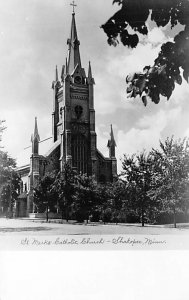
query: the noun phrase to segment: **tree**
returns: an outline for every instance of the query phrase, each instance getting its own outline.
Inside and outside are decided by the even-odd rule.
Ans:
[[[162,210],[166,212],[172,212],[174,220],[174,226],[176,229],[176,217],[179,212],[184,212],[187,206],[188,200],[186,196],[186,191],[188,190],[189,182],[189,145],[187,139],[180,140],[176,140],[172,137],[166,139],[164,143],[161,140],[160,145],[160,150],[153,149],[152,153],[155,162],[154,175],[152,189],[150,193],[154,199],[161,199]]]
[[[142,226],[144,226],[144,224],[147,220],[152,210],[154,210],[157,204],[155,201],[156,200],[152,201],[148,194],[150,190],[153,174],[153,156],[144,152],[142,152],[138,155],[135,154],[131,156],[124,155],[122,163],[123,172],[122,170],[122,176],[124,176],[128,186],[127,188],[128,190],[127,192],[128,196],[127,207],[132,210],[136,211],[141,220]]]
[[[49,211],[53,211],[55,209],[55,205],[57,202],[58,197],[56,192],[53,187],[54,187],[54,183],[56,176],[56,174],[52,172],[53,173],[49,173],[45,174],[39,182],[39,184],[35,187],[34,188],[34,204],[36,205],[38,212],[46,212],[46,220],[48,223],[49,215]]]
[[[116,223],[116,224],[118,223],[120,219],[120,215],[123,207],[123,204],[126,199],[127,194],[126,189],[127,185],[125,181],[119,179],[115,182],[110,184],[109,188],[109,192],[111,201],[111,206],[113,215],[113,219]]]
[[[7,182],[8,179],[10,179],[11,171],[13,169],[16,167],[16,163],[15,159],[11,158],[8,154],[8,153],[1,150],[0,151],[0,186],[6,182]]]
[[[58,204],[62,214],[62,220],[65,212],[65,216],[68,223],[69,215],[70,211],[71,213],[71,208],[73,203],[73,199],[75,191],[76,172],[70,166],[68,163],[65,163],[63,167],[63,171],[58,174],[55,181],[53,186],[53,190],[58,194]]]
[[[126,92],[132,97],[140,96],[145,106],[147,103],[147,96],[155,103],[159,103],[161,95],[168,99],[170,98],[175,87],[175,83],[182,84],[182,75],[188,83],[189,71],[189,17],[189,1],[183,0],[156,0],[114,0],[113,3],[118,3],[122,8],[112,16],[102,27],[108,38],[108,43],[115,46],[119,43],[119,39],[123,45],[133,48],[138,46],[139,40],[139,34],[148,35],[147,21],[149,17],[155,22],[158,27],[165,27],[169,22],[171,25],[171,30],[175,25],[180,24],[184,26],[184,29],[175,36],[173,41],[169,41],[163,44],[162,45],[158,56],[155,60],[153,66],[144,66],[143,72],[139,73],[135,73],[126,77],[126,82],[130,84]],[[134,34],[129,33],[129,29],[134,30]]]
[[[94,208],[93,211],[93,215],[94,213],[94,212],[98,212],[99,218],[101,220],[103,220],[104,224],[112,219],[112,198],[111,200],[112,195],[111,190],[112,186],[110,183],[102,184],[101,185],[100,183],[96,185],[96,203]]]
[[[9,215],[11,218],[13,211],[13,205],[18,195],[19,183],[20,179],[18,175],[15,171],[14,169],[16,166],[16,161],[8,155],[8,153],[1,150],[0,151],[0,201],[1,205],[2,213],[7,213],[9,210]]]
[[[12,217],[13,213],[13,209],[16,201],[19,194],[19,190],[20,178],[18,174],[13,170],[12,170],[9,178],[7,178],[7,181],[3,184],[2,185],[0,189],[0,202],[2,210],[2,214],[7,214],[9,211],[9,217]]]
[[[0,150],[0,197],[1,213],[5,214],[6,212],[7,216],[12,217],[13,213],[13,207],[18,195],[19,183],[20,179],[18,174],[15,171],[16,163],[15,159],[11,158],[6,151],[4,151]],[[1,141],[3,132],[6,128],[4,125],[5,120],[0,120],[0,143]],[[0,146],[0,148],[4,148],[2,147]]]
[[[0,120],[0,143],[2,139],[2,134],[3,132],[6,128],[4,125],[5,120]],[[2,148],[1,146],[0,148]]]
[[[92,176],[88,176],[85,174],[80,174],[76,176],[77,181],[76,190],[74,197],[74,209],[78,220],[80,219],[81,221],[86,220],[88,223],[89,217],[92,213],[96,203],[96,182]]]

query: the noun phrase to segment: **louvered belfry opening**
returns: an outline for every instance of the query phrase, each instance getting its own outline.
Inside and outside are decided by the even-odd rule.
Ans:
[[[77,169],[77,171],[82,173],[84,174],[88,174],[88,149],[87,140],[85,136],[81,134],[77,134],[72,136],[72,163],[73,167]]]

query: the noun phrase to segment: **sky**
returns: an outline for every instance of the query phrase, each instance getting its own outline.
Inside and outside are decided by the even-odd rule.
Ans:
[[[149,150],[153,147],[158,147],[159,141],[173,135],[177,138],[189,135],[189,120],[188,116],[189,100],[189,86],[184,80],[182,86],[177,86],[169,101],[162,97],[159,105],[149,102],[145,108],[140,99],[127,99],[125,79],[126,75],[134,71],[141,71],[145,65],[152,65],[154,60],[157,56],[162,43],[173,38],[173,34],[182,28],[178,26],[172,33],[169,26],[157,28],[153,23],[149,23],[149,37],[141,37],[140,43],[136,49],[129,49],[120,44],[116,47],[110,47],[107,43],[107,38],[100,26],[105,23],[110,16],[120,8],[116,5],[112,5],[112,0],[100,1],[76,0],[76,20],[82,65],[87,71],[89,59],[91,61],[93,76],[95,80],[95,99],[97,146],[104,155],[108,155],[107,143],[110,131],[110,124],[113,124],[114,133],[117,145],[116,152],[118,163],[118,173],[121,169],[121,159],[124,153],[129,154],[139,152],[144,149]],[[21,157],[21,161],[24,155],[23,149],[31,144],[31,135],[34,129],[34,118],[38,117],[38,129],[42,140],[51,136],[51,121],[53,93],[51,87],[55,72],[55,66],[57,65],[60,73],[61,67],[65,62],[67,51],[67,42],[70,32],[72,8],[68,0],[8,0],[0,2],[0,109],[0,119],[5,119],[7,128],[3,135],[2,144],[13,158]]]

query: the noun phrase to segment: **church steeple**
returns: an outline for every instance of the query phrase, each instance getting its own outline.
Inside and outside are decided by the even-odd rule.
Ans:
[[[113,131],[112,124],[111,124],[110,139],[109,141],[108,139],[108,143],[107,146],[109,149],[109,156],[110,158],[115,157],[115,147],[117,146],[115,141]]]
[[[70,74],[71,75],[77,65],[81,68],[81,63],[79,47],[80,43],[77,36],[77,32],[75,18],[75,14],[73,11],[72,15],[71,32],[70,37],[67,41],[68,47],[68,69],[67,67],[68,74]]]
[[[35,117],[35,122],[34,131],[34,135],[33,133],[31,137],[32,147],[32,154],[38,154],[39,146],[40,137],[38,131],[37,121],[37,117]]]

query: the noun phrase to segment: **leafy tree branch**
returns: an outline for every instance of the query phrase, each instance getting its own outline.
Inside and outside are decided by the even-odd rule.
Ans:
[[[167,1],[160,0],[156,1],[152,0],[114,0],[112,4],[116,3],[120,5],[121,9],[112,16],[102,27],[108,38],[108,44],[116,46],[120,42],[125,46],[132,48],[136,48],[139,43],[139,34],[146,35],[148,34],[147,22],[148,18],[155,22],[158,27],[165,27],[169,22],[172,28],[178,24],[184,25],[184,29],[175,36],[173,41],[162,44],[161,49],[158,56],[155,60],[153,66],[144,66],[142,73],[135,73],[126,77],[126,83],[128,84],[127,91],[128,96],[135,98],[140,96],[145,106],[147,105],[147,99],[150,98],[155,104],[159,103],[161,95],[169,99],[171,96],[176,84],[182,85],[182,77],[188,82],[189,72],[189,17],[189,1],[185,0],[165,0]],[[134,32],[131,33],[131,28]]]

